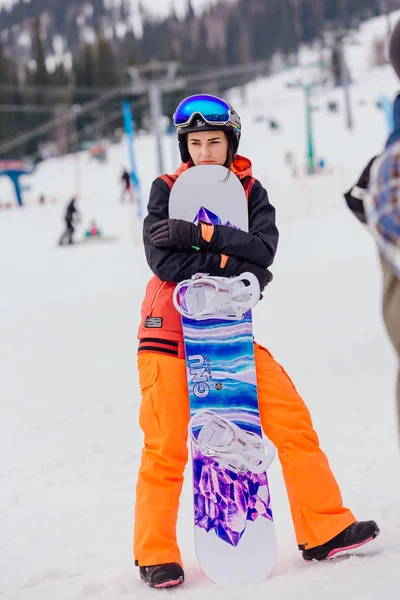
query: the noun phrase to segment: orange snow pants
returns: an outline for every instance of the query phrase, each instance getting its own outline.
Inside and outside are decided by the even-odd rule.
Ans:
[[[139,354],[138,361],[142,401],[140,412],[140,423],[145,439],[137,486],[134,532],[134,555],[137,565],[144,566],[174,562],[182,563],[176,535],[179,500],[183,482],[183,475],[188,456],[187,444],[189,416],[189,403],[184,359],[145,351]],[[260,415],[264,432],[277,448],[289,499],[296,536],[299,545],[309,548],[325,543],[357,520],[343,505],[340,490],[324,454],[320,449],[317,435],[313,428],[309,411],[286,373],[265,348],[255,343],[255,354]]]

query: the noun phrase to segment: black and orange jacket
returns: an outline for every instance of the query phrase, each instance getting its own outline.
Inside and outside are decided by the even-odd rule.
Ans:
[[[145,252],[148,263],[154,275],[148,284],[142,308],[142,318],[138,333],[139,345],[139,352],[159,352],[184,357],[183,339],[181,317],[173,305],[172,296],[176,283],[189,278],[196,273],[201,272],[216,276],[236,275],[226,271],[228,257],[233,256],[239,259],[252,262],[266,268],[272,264],[276,252],[279,234],[275,224],[275,209],[269,202],[267,193],[259,181],[252,177],[252,163],[247,159],[238,155],[231,169],[240,180],[248,198],[249,222],[249,233],[233,228],[221,225],[214,226],[211,231],[207,229],[202,233],[207,243],[207,251],[181,250],[174,248],[161,248],[151,245],[149,231],[153,224],[169,217],[169,198],[171,190],[178,177],[192,165],[183,163],[174,175],[162,175],[153,182],[143,230]]]

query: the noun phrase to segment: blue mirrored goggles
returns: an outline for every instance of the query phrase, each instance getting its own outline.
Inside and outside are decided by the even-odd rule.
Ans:
[[[199,115],[209,125],[225,125],[230,122],[231,114],[231,110],[229,104],[223,100],[214,96],[204,95],[195,95],[187,98],[180,103],[173,117],[175,127],[185,127],[190,125],[194,116]]]

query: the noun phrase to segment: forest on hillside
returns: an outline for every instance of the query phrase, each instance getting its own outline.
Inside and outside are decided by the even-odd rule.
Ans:
[[[196,73],[212,68],[247,64],[256,61],[267,61],[278,54],[284,57],[294,57],[301,44],[310,44],[317,40],[324,42],[326,32],[335,28],[357,27],[360,21],[400,5],[398,0],[338,0],[239,0],[227,2],[223,0],[200,15],[196,15],[190,0],[187,5],[186,16],[181,19],[174,13],[163,19],[152,18],[139,3],[137,12],[133,13],[131,0],[116,0],[111,4],[102,0],[30,0],[18,0],[12,7],[0,10],[0,141],[9,139],[19,131],[32,129],[70,107],[92,100],[104,89],[127,84],[129,67],[147,65],[153,61],[177,61],[181,73]],[[34,153],[37,149],[37,141],[20,148],[19,154]],[[92,114],[78,121],[78,129],[100,115]],[[106,110],[116,110],[116,99]],[[138,19],[141,25],[138,32]]]

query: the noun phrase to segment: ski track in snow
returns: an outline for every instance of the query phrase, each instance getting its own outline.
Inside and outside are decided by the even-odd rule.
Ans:
[[[29,204],[22,210],[0,211],[0,600],[144,599],[159,595],[139,582],[131,551],[135,486],[142,442],[138,419],[140,397],[136,367],[136,337],[141,302],[149,275],[139,240],[140,228],[133,229],[132,207],[118,204],[118,178],[128,156],[124,145],[111,148],[109,164],[97,166],[81,155],[80,204],[85,226],[93,216],[108,235],[119,237],[113,244],[56,248],[64,203],[75,190],[75,166],[71,157],[49,161],[38,168],[26,198],[35,200],[42,191],[59,203],[42,207]],[[394,388],[396,363],[380,317],[380,270],[374,243],[344,205],[341,193],[351,184],[369,157],[381,148],[386,135],[384,120],[374,103],[382,89],[392,95],[398,86],[389,68],[372,71],[365,68],[369,42],[386,28],[382,18],[362,26],[361,45],[347,48],[356,85],[352,92],[357,127],[351,134],[344,129],[344,114],[329,115],[324,108],[329,98],[343,99],[340,90],[317,94],[313,102],[321,108],[315,115],[316,147],[335,171],[319,177],[292,179],[282,161],[285,150],[304,151],[304,106],[301,92],[286,89],[283,84],[291,77],[288,73],[247,86],[247,105],[241,105],[237,89],[230,92],[244,118],[243,153],[253,156],[256,176],[267,186],[277,212],[282,239],[273,271],[275,280],[254,312],[256,340],[266,345],[287,370],[311,410],[315,426],[348,505],[359,519],[376,519],[382,530],[380,537],[351,556],[326,563],[306,564],[297,549],[285,489],[277,459],[269,470],[278,542],[278,564],[266,583],[223,590],[209,581],[197,566],[193,545],[190,472],[183,490],[179,523],[179,538],[186,569],[187,583],[172,592],[178,598],[242,599],[244,594],[256,600],[265,598],[323,600],[395,600],[399,592],[397,569],[400,557],[400,518],[399,447],[397,439]],[[146,197],[156,169],[152,139],[138,135],[137,148],[139,169]],[[269,131],[252,118],[260,114],[276,116],[283,126],[283,134]],[[176,162],[168,139],[164,140],[170,171]],[[0,182],[0,198],[7,199],[11,193],[6,182]],[[360,97],[367,100],[365,107],[358,104]]]

